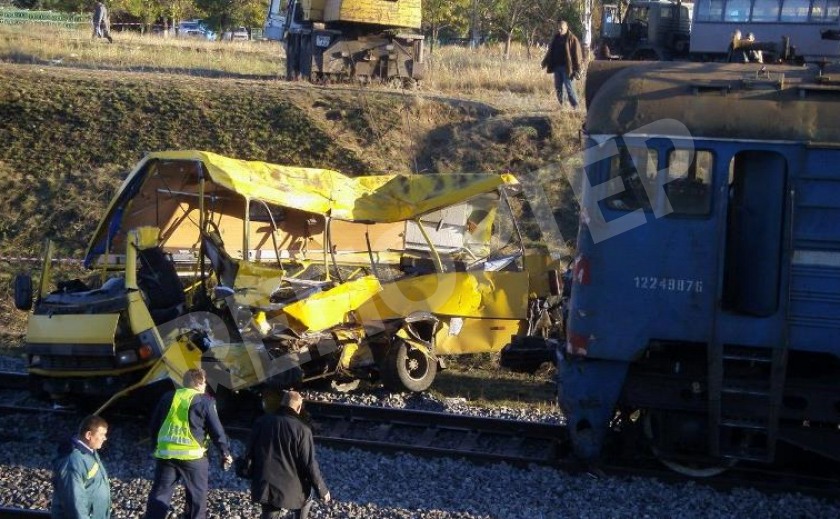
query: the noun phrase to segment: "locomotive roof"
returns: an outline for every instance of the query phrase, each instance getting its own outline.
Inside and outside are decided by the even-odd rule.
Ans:
[[[646,63],[618,62],[594,62],[588,73],[586,94],[588,111],[585,129],[591,134],[624,134],[660,120],[676,119],[687,127],[692,136],[701,137],[798,141],[829,143],[840,143],[840,66],[826,66],[821,77],[817,65],[799,66],[783,65],[654,62]]]

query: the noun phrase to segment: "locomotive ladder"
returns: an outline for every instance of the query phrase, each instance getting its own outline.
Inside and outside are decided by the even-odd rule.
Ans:
[[[771,462],[774,458],[787,364],[787,349],[785,344],[769,347],[749,347],[716,343],[710,348],[709,369],[709,389],[710,451],[713,456],[741,460]]]

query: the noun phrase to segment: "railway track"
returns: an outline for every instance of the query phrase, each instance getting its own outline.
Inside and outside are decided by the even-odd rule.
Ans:
[[[560,440],[565,437],[565,427],[535,422],[503,420],[445,413],[323,402],[307,400],[305,406],[313,420],[314,439],[320,444],[344,448],[356,448],[386,452],[407,452],[424,456],[443,456],[469,459],[478,462],[505,462],[522,465],[533,463],[551,465],[559,462]],[[78,414],[74,410],[0,403],[0,413],[39,413]],[[0,387],[18,389],[26,387],[26,374],[0,372]],[[244,439],[250,431],[250,424],[226,424],[226,432]]]
[[[468,459],[481,462],[505,462],[524,465],[532,463],[551,465],[559,463],[560,439],[565,437],[565,427],[534,422],[494,419],[444,413],[310,401],[306,401],[305,406],[313,419],[313,433],[317,443],[339,447],[358,448],[383,452],[406,452],[426,456],[444,456]],[[245,435],[251,430],[244,427],[225,427],[232,433]]]
[[[422,456],[462,458],[475,462],[504,462],[516,465],[538,464],[554,466],[566,471],[588,473],[594,477],[648,477],[671,483],[682,483],[693,480],[665,469],[651,456],[637,452],[608,465],[586,466],[570,458],[566,445],[567,431],[563,426],[532,422],[495,419],[445,413],[333,403],[307,400],[305,406],[313,420],[313,433],[318,444],[342,448],[356,448],[387,453],[404,452]],[[719,490],[746,487],[769,493],[797,492],[837,500],[837,489],[840,484],[840,469],[818,474],[814,471],[760,466],[737,466],[731,470],[715,478],[695,480]],[[79,414],[76,410],[26,406],[5,403],[0,405],[0,413],[51,413],[65,415]],[[0,372],[0,389],[18,389],[26,387],[26,374]],[[241,423],[224,425],[229,434],[244,440],[250,431],[250,424]],[[129,420],[137,415],[120,417]],[[5,516],[0,509],[0,518]],[[29,517],[23,515],[9,517]]]

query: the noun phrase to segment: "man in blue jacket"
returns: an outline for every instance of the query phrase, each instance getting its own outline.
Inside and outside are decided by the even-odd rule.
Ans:
[[[165,395],[153,413],[149,429],[156,442],[154,456],[157,460],[153,486],[148,500],[145,518],[150,519],[164,519],[168,514],[175,485],[179,480],[183,481],[186,495],[186,508],[184,516],[190,519],[205,519],[207,515],[207,501],[209,465],[206,455],[207,436],[211,438],[222,454],[224,466],[229,467],[232,463],[229,445],[217,413],[214,400],[206,394],[206,375],[203,369],[189,369],[183,376],[183,387]]]
[[[54,462],[53,486],[54,490],[51,511],[52,519],[108,519],[111,514],[111,503],[110,486],[106,471],[97,452],[106,441],[108,425],[100,416],[92,415],[82,420],[77,436],[60,445],[58,455]]]

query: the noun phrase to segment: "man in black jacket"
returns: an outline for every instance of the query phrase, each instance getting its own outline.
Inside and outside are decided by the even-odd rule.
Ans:
[[[300,414],[303,404],[303,399],[299,392],[289,391],[284,397],[279,411],[275,414],[267,414],[256,421],[248,443],[246,456],[250,459],[252,466],[251,488],[252,500],[261,504],[262,510],[261,519],[276,519],[280,517],[283,509],[294,510],[296,519],[306,519],[312,503],[311,495],[314,490],[324,502],[330,502],[330,493],[322,477],[315,456],[313,437],[309,426],[301,418]]]
[[[564,89],[566,90],[569,102],[574,110],[578,107],[578,101],[571,80],[578,80],[581,76],[583,65],[582,56],[579,39],[569,30],[568,23],[563,19],[559,23],[558,31],[553,38],[546,55],[542,61],[542,67],[554,75],[554,81],[556,94],[561,107],[564,105]]]

